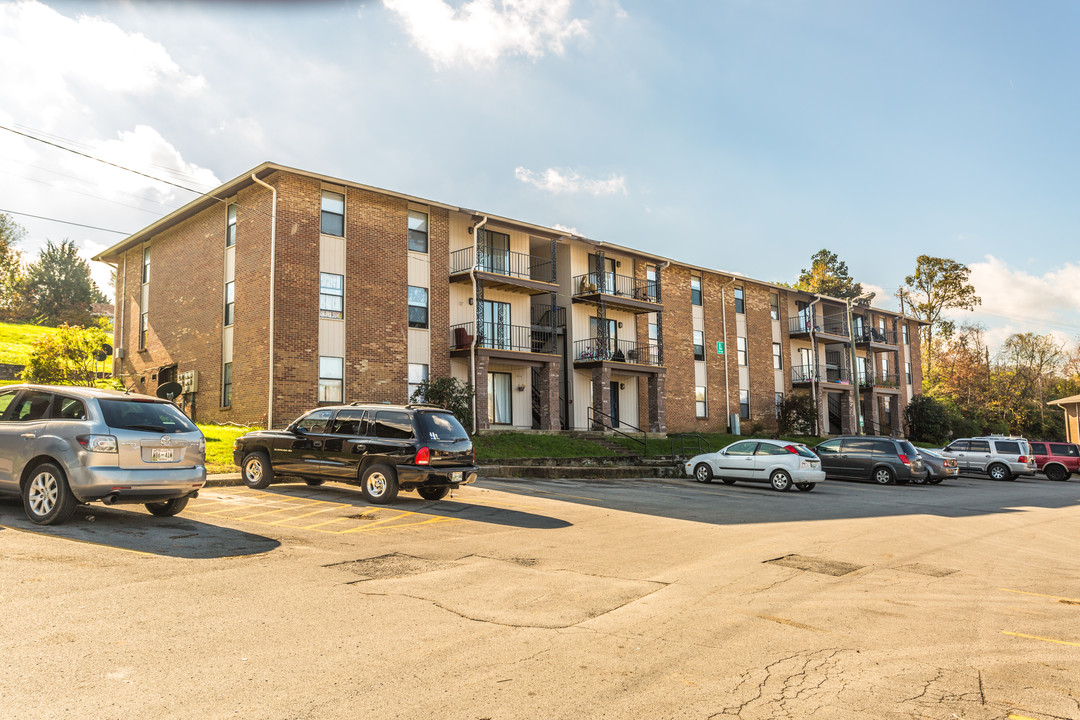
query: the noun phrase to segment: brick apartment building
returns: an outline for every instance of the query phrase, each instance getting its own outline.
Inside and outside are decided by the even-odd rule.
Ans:
[[[422,379],[452,376],[475,385],[477,429],[587,430],[600,424],[659,432],[723,432],[734,414],[745,425],[775,426],[776,402],[791,392],[815,397],[820,435],[856,432],[856,401],[867,433],[901,430],[903,408],[921,388],[918,321],[888,311],[857,306],[849,310],[845,302],[709,269],[549,228],[266,162],[129,237],[94,258],[117,267],[114,373],[128,386],[151,395],[164,383],[182,382],[182,407],[200,421],[269,424],[279,428],[316,404],[358,400],[404,402]]]

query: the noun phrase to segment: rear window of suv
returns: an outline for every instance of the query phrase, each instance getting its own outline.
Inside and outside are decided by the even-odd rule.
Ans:
[[[901,452],[909,457],[918,457],[918,451],[913,444],[906,440],[898,441]]]
[[[996,449],[999,454],[1018,455],[1022,452],[1019,443],[1014,441],[996,441]]]
[[[444,441],[453,441],[468,440],[468,435],[455,416],[449,413],[418,413],[419,424],[423,440]]]
[[[1055,455],[1060,456],[1075,457],[1080,456],[1080,450],[1076,445],[1070,444],[1065,444],[1051,443],[1049,446],[1051,452]]]
[[[166,403],[147,401],[99,399],[98,402],[107,425],[112,428],[161,433],[194,432],[198,428],[175,406]]]

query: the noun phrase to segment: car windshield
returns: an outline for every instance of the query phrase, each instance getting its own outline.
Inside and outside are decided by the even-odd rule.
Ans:
[[[112,428],[161,433],[194,432],[198,428],[172,404],[152,401],[134,400],[110,400],[102,399],[98,401],[106,424]]]
[[[468,435],[455,416],[449,413],[418,413],[422,437],[423,440],[448,441],[468,440]]]

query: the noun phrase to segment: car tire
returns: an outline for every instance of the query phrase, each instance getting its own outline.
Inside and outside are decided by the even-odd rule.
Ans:
[[[395,500],[399,489],[396,473],[392,467],[381,464],[371,465],[364,473],[361,482],[361,490],[364,497],[368,502],[375,504],[389,504]]]
[[[1064,481],[1069,477],[1069,473],[1065,469],[1060,466],[1055,465],[1047,468],[1043,471],[1048,480],[1056,481]]]
[[[872,476],[875,482],[882,485],[892,484],[896,482],[895,473],[889,468],[884,466],[875,469]]]
[[[22,490],[22,498],[26,515],[33,523],[41,525],[53,525],[62,523],[71,517],[79,503],[69,488],[66,478],[58,466],[52,463],[42,463],[33,469]]]
[[[905,485],[909,483],[910,482],[910,478],[901,478],[897,477],[895,481],[897,485]]]
[[[781,492],[787,492],[792,486],[792,480],[790,475],[784,470],[775,470],[770,477],[770,482],[774,490]]]
[[[315,478],[304,478],[304,481],[307,485],[315,487],[320,486],[326,482],[325,479]]]
[[[721,478],[721,480],[724,484],[729,485],[734,485],[736,482],[736,480],[731,478]]]
[[[245,486],[252,489],[263,489],[269,486],[273,480],[274,474],[270,461],[266,453],[260,450],[248,453],[242,461],[241,470],[242,480]]]
[[[799,491],[807,492],[811,491],[816,487],[816,483],[799,483],[795,485]]]
[[[697,482],[702,483],[711,483],[713,478],[713,471],[707,463],[698,463],[694,469],[694,477]]]
[[[161,502],[146,503],[145,506],[149,512],[155,516],[164,517],[170,517],[179,514],[188,504],[189,498],[185,496],[186,497],[176,498]]]
[[[436,501],[441,500],[449,494],[450,490],[449,486],[442,486],[440,487],[421,487],[417,488],[417,492],[423,500],[432,501]]]
[[[920,485],[927,484],[929,480],[927,477],[916,477],[912,478],[911,482],[915,484]]]
[[[927,483],[936,485],[941,483],[943,482],[944,478],[934,478],[932,479],[928,479]]]
[[[1000,463],[992,463],[987,469],[988,476],[992,479],[1000,481],[1013,480],[1014,477],[1010,470],[1004,465]]]

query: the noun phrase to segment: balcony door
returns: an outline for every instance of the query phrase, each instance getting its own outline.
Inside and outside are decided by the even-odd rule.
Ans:
[[[509,302],[491,301],[485,300],[482,306],[483,318],[481,331],[482,347],[505,350],[511,349],[511,308]]]
[[[589,271],[591,276],[596,279],[596,284],[604,293],[615,294],[615,276],[616,262],[614,258],[604,258],[601,267],[600,256],[593,254],[589,254]]]
[[[611,319],[607,319],[607,342],[606,346],[602,345],[600,338],[600,321],[595,317],[590,317],[590,337],[594,339],[597,351],[597,356],[603,359],[609,358],[618,347],[617,326],[617,322]]]
[[[485,257],[482,269],[489,272],[506,275],[510,270],[510,235],[488,230],[486,234],[484,249]]]
[[[794,380],[811,381],[816,379],[816,368],[814,367],[813,354],[811,348],[798,348],[799,358],[799,368],[794,375]]]
[[[498,424],[507,425],[512,424],[512,373],[498,372],[488,372],[488,418],[489,424]]]

